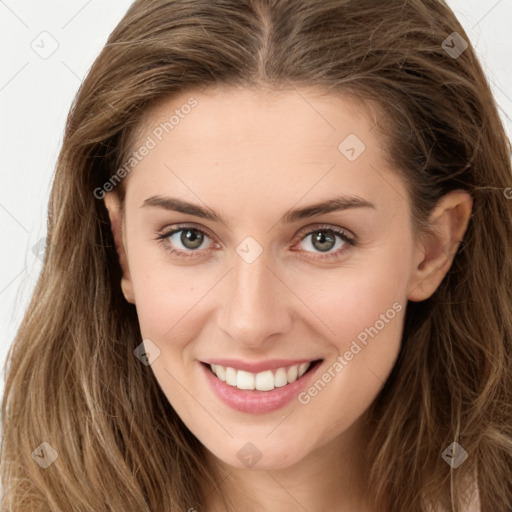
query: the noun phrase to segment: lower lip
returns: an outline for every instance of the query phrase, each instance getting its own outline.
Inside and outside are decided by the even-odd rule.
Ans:
[[[209,366],[203,363],[199,363],[211,388],[221,401],[237,411],[256,414],[260,414],[274,411],[283,407],[292,401],[301,392],[306,388],[309,382],[320,366],[322,362],[317,362],[312,369],[307,372],[293,383],[269,391],[247,390],[241,390],[222,381],[213,374]]]

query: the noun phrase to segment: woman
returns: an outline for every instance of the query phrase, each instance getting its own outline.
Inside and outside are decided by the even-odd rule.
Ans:
[[[511,269],[512,221],[510,148],[486,79],[466,35],[450,9],[442,1],[374,2],[342,0],[166,1],[137,0],[113,33],[86,78],[71,109],[50,200],[47,254],[37,287],[12,349],[3,403],[2,510],[103,511],[223,510],[436,511],[512,511],[512,318]]]

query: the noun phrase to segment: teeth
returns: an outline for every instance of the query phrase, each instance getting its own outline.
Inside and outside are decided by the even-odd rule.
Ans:
[[[255,379],[253,374],[245,371],[239,370],[237,373],[236,383],[236,387],[240,389],[249,390],[255,390]]]
[[[274,376],[274,383],[275,387],[282,387],[284,386],[288,383],[287,378],[287,374],[285,368],[278,368]]]
[[[299,378],[306,372],[310,365],[310,363],[304,363],[300,365],[299,364],[298,372],[298,376]]]
[[[297,379],[298,373],[298,366],[296,365],[289,368],[288,367],[287,375],[287,379],[288,383],[292,383],[293,382]]]
[[[219,365],[215,365],[216,369],[214,371],[219,379],[222,381],[226,381],[226,368]],[[214,366],[213,364],[212,367]]]
[[[236,387],[237,383],[237,374],[236,370],[230,367],[226,367],[226,380],[225,382],[230,385]]]
[[[229,385],[245,390],[269,391],[275,388],[282,387],[295,381],[302,376],[303,376],[312,363],[301,363],[303,364],[286,367],[282,367],[275,370],[268,370],[260,372],[256,374],[249,372],[219,365],[210,365],[213,372],[220,380],[225,382]]]
[[[261,372],[256,375],[256,389],[262,391],[268,391],[274,389],[275,385],[274,380],[274,376],[271,370]]]

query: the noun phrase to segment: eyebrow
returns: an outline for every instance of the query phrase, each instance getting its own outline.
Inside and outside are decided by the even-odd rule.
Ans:
[[[375,205],[368,201],[357,196],[350,196],[342,195],[301,208],[290,209],[281,217],[280,222],[285,223],[291,223],[308,218],[337,211],[340,211],[357,208],[367,208],[376,209]],[[189,214],[197,217],[216,222],[220,222],[227,225],[222,216],[207,208],[176,198],[155,195],[148,198],[144,201],[142,207],[161,208],[166,210],[179,212],[185,214]]]

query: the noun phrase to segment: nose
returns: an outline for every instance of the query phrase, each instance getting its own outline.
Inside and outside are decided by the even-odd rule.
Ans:
[[[248,263],[236,255],[234,261],[234,267],[227,284],[223,289],[218,320],[219,327],[237,343],[253,349],[263,348],[270,340],[273,335],[284,334],[290,330],[292,321],[291,306],[292,302],[288,291],[274,271],[269,268],[267,260],[263,254],[252,263]]]

